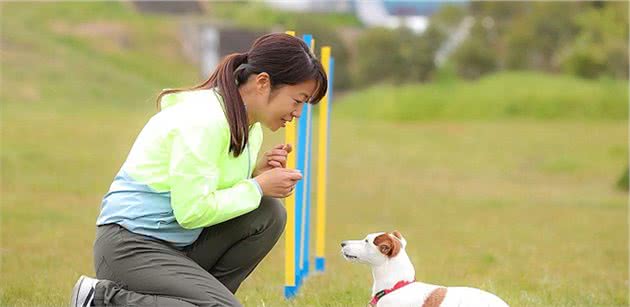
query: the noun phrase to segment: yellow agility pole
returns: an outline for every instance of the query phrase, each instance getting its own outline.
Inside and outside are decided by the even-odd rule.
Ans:
[[[325,235],[326,213],[326,181],[327,177],[326,170],[327,160],[328,126],[329,107],[328,102],[328,97],[332,86],[329,86],[329,91],[319,103],[319,120],[318,151],[317,194],[316,229],[316,250],[315,267],[316,271],[324,271],[325,267]],[[327,76],[330,78],[330,61],[331,49],[328,45],[321,48],[321,60]],[[329,79],[329,84],[331,84]]]
[[[295,276],[295,195],[293,193],[285,199],[285,206],[287,214],[287,220],[285,234],[285,285],[284,294],[286,298],[295,297],[297,290]],[[295,169],[296,165],[296,125],[295,127],[296,120],[286,123],[285,132],[285,144],[291,144],[293,147],[293,151],[287,155],[287,168],[291,169]],[[285,33],[295,37],[295,31],[287,31]]]

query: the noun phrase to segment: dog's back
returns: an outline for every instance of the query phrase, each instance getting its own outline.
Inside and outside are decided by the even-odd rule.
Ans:
[[[378,302],[377,307],[510,307],[501,299],[493,294],[476,288],[466,287],[444,287],[418,282],[416,282],[389,294],[385,296]],[[440,288],[444,289],[443,296],[433,297],[431,295],[435,290]]]
[[[440,307],[453,307],[457,306],[464,307],[468,306],[473,307],[508,307],[508,304],[497,296],[484,290],[468,287],[447,287],[447,293]]]

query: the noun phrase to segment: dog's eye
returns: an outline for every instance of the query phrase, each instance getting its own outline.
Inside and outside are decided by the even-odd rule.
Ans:
[[[366,242],[364,243],[368,243],[368,240],[367,239],[363,240]]]

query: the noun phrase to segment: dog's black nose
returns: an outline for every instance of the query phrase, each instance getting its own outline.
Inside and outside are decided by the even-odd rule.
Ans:
[[[347,244],[344,242],[343,242],[341,243],[341,247],[343,247]]]

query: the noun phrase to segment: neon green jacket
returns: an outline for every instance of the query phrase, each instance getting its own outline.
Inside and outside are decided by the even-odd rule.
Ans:
[[[162,110],[151,118],[137,138],[127,158],[103,200],[97,225],[116,223],[135,233],[150,236],[167,241],[179,246],[189,245],[197,239],[203,228],[231,219],[256,209],[261,201],[262,193],[258,185],[251,177],[264,136],[259,122],[250,127],[248,146],[238,158],[229,153],[230,130],[223,108],[221,97],[212,90],[198,90],[165,95],[161,102]]]

